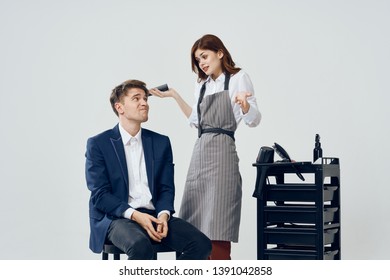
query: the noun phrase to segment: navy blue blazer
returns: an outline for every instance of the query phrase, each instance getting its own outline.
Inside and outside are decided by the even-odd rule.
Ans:
[[[129,189],[128,172],[125,153],[123,144],[119,130],[119,124],[113,128],[88,139],[86,153],[86,180],[88,188],[91,192],[89,203],[90,231],[90,249],[96,253],[100,253],[103,249],[109,225],[113,219],[120,218],[125,211],[130,207],[128,203]],[[156,213],[163,210],[167,210],[174,214],[174,197],[175,193],[174,180],[174,168],[172,150],[170,141],[168,137],[146,129],[142,129],[142,141],[145,159],[147,175],[149,186],[152,196],[152,201],[156,209]]]

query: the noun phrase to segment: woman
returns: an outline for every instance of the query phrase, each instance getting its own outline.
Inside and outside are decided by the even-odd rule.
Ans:
[[[250,127],[255,127],[260,123],[261,115],[257,107],[252,84],[248,75],[236,66],[230,54],[220,39],[213,35],[208,34],[196,41],[193,46],[191,52],[192,69],[198,76],[195,92],[197,102],[191,108],[173,88],[163,92],[153,88],[150,92],[154,95],[161,97],[173,97],[193,127],[198,127],[198,138],[195,144],[187,176],[180,212],[180,217],[193,224],[212,240],[212,251],[209,259],[230,260],[231,242],[238,242],[239,229],[241,210],[242,184],[239,169],[239,161],[236,151],[234,133],[241,119]]]

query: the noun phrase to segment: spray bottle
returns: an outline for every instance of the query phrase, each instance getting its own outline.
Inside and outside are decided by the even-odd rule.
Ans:
[[[315,139],[315,146],[313,152],[313,163],[317,161],[316,160],[319,158],[322,158],[322,150],[320,141],[320,137],[319,134],[316,134]]]

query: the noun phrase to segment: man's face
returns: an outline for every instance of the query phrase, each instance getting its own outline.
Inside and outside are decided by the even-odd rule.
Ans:
[[[125,118],[127,121],[140,123],[148,121],[148,116],[149,106],[147,102],[148,98],[143,89],[137,88],[132,88],[127,90],[127,94],[122,98],[122,101],[115,104],[117,110],[120,118]]]

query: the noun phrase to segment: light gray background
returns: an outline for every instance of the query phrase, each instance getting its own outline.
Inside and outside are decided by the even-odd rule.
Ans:
[[[84,153],[87,138],[114,126],[117,120],[109,105],[108,98],[112,87],[131,77],[143,80],[151,87],[166,83],[178,90],[189,103],[193,102],[193,87],[196,76],[190,70],[190,49],[194,41],[206,33],[216,34],[223,40],[237,64],[250,74],[263,118],[261,125],[256,128],[247,128],[242,122],[237,132],[237,144],[244,189],[240,242],[233,245],[233,259],[256,259],[256,229],[255,200],[252,196],[256,174],[253,164],[260,147],[279,142],[295,160],[311,160],[315,134],[320,133],[325,156],[339,157],[341,162],[342,204],[342,259],[388,259],[390,247],[388,162],[389,158],[389,51],[390,1],[369,0],[291,1],[243,0],[239,1],[123,0],[101,1],[0,0],[0,122],[1,126],[0,165],[1,190],[0,201],[0,259],[99,259],[88,248],[88,193],[84,177]],[[150,102],[150,120],[144,126],[170,136],[173,145],[176,168],[176,209],[180,204],[186,174],[197,130],[191,129],[173,100],[152,98]]]

